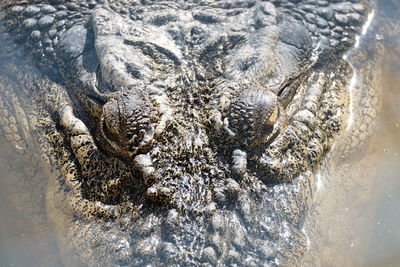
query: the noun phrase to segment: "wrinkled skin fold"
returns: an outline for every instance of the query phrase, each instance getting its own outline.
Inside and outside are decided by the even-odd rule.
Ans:
[[[2,39],[6,40],[13,51],[10,61],[15,57],[24,62],[17,76],[23,82],[29,81],[29,87],[18,93],[30,98],[36,120],[27,122],[28,128],[52,169],[46,197],[48,216],[57,235],[62,261],[67,265],[137,266],[161,264],[219,266],[242,265],[250,266],[299,265],[309,246],[303,226],[315,191],[315,174],[335,140],[346,126],[349,109],[348,85],[352,76],[352,68],[342,57],[353,45],[371,9],[365,1],[275,1],[105,1],[1,1]],[[10,64],[4,63],[4,72],[15,72]]]

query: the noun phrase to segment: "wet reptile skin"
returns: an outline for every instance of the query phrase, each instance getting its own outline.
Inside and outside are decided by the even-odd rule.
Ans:
[[[349,111],[349,85],[353,70],[343,57],[353,46],[372,8],[364,1],[154,1],[4,1],[0,3],[1,34],[5,49],[1,54],[1,128],[3,137],[24,156],[41,158],[49,172],[46,200],[47,215],[56,235],[62,261],[68,266],[110,266],[115,265],[138,266],[166,264],[184,266],[240,266],[299,265],[309,245],[303,225],[315,191],[315,174],[335,140],[345,129]]]

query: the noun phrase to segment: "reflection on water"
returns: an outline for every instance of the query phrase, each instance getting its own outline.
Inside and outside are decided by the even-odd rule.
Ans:
[[[359,174],[363,179],[377,182],[367,183],[370,188],[360,188],[359,191],[369,192],[368,199],[363,206],[356,206],[358,210],[353,211],[343,203],[350,203],[352,198],[338,200],[332,205],[337,205],[338,218],[333,216],[329,218],[332,231],[326,235],[336,235],[339,231],[344,231],[341,235],[349,238],[340,240],[342,248],[338,249],[335,244],[324,244],[322,257],[339,257],[353,259],[355,251],[363,257],[358,263],[364,266],[400,266],[400,214],[398,210],[400,199],[400,101],[399,93],[400,77],[400,45],[395,42],[385,57],[382,86],[382,108],[379,113],[378,128],[361,166],[368,168]],[[43,248],[42,243],[52,244],[51,232],[46,224],[46,217],[44,209],[44,202],[34,203],[31,196],[23,192],[29,192],[37,199],[43,198],[44,186],[37,183],[45,183],[38,173],[33,180],[34,185],[24,182],[24,178],[31,170],[17,159],[0,138],[0,262],[0,266],[55,266],[59,262],[51,255],[56,255],[56,250],[54,244]],[[341,222],[344,217],[349,221],[353,221],[353,225],[363,225],[359,228],[351,229],[334,223]],[[350,192],[349,196],[356,198],[363,195],[358,192]],[[20,203],[28,203],[23,208]],[[336,262],[331,265],[340,266]]]

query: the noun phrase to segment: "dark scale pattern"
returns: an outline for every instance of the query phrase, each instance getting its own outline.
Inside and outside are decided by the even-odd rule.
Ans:
[[[28,4],[23,1],[18,5],[11,4],[7,12],[8,27],[14,32],[17,39],[24,40],[27,36],[31,41],[27,43],[27,49],[31,51],[31,55],[35,57],[45,71],[49,73],[51,77],[58,77],[59,69],[55,62],[57,62],[57,57],[54,52],[59,40],[60,35],[74,25],[89,21],[92,10],[97,5],[101,4],[106,8],[125,16],[129,15],[132,20],[147,20],[140,14],[147,13],[151,10],[156,12],[153,20],[156,24],[176,21],[176,16],[157,10],[164,10],[168,8],[177,8],[189,9],[200,6],[223,10],[221,14],[214,14],[209,9],[205,14],[203,10],[194,14],[194,19],[206,24],[222,22],[227,14],[235,14],[235,8],[240,13],[245,8],[250,8],[255,5],[255,1],[239,1],[214,3],[190,1],[180,3],[157,1],[144,6],[135,1],[117,1],[107,5],[105,1],[88,1],[72,2],[60,1],[60,3],[41,1],[37,4]],[[275,5],[281,8],[283,13],[291,14],[297,19],[305,23],[310,31],[316,37],[315,41],[321,46],[342,46],[343,50],[354,43],[354,39],[350,36],[357,32],[362,24],[367,10],[363,4],[350,2],[336,3],[308,1],[293,3],[278,0]],[[49,39],[53,42],[44,44],[43,40]],[[23,28],[18,27],[22,22]]]
[[[302,229],[314,195],[315,187],[315,173],[335,140],[344,128],[349,106],[347,84],[352,74],[349,64],[344,61],[343,54],[351,48],[371,9],[363,2],[323,0],[221,1],[204,0],[174,1],[139,0],[123,1],[89,0],[7,1],[0,3],[1,24],[15,42],[8,48],[25,51],[27,65],[36,65],[43,74],[33,77],[20,74],[22,92],[28,83],[37,111],[37,132],[55,174],[49,179],[48,216],[58,234],[58,242],[65,265],[117,265],[138,266],[167,264],[180,266],[298,266],[307,251],[307,237]],[[1,119],[1,128],[8,140],[18,135],[15,143],[23,147],[22,132]],[[1,114],[10,117],[12,103],[1,101]],[[12,73],[13,60],[1,62]],[[13,97],[15,92],[0,86],[0,89]],[[2,57],[13,59],[14,54]]]
[[[8,23],[7,27],[14,35],[16,39],[24,42],[26,49],[30,51],[30,55],[36,60],[44,72],[48,73],[50,77],[57,80],[60,76],[59,68],[57,65],[57,57],[54,50],[57,46],[60,35],[74,24],[82,23],[86,22],[81,14],[89,15],[94,5],[84,2],[80,2],[80,4],[70,3],[63,5],[64,1],[58,3],[43,1],[37,1],[40,3],[27,3],[21,0],[18,5],[14,4],[6,4],[6,19]],[[23,27],[19,27],[22,23]],[[26,42],[27,38],[30,41]]]
[[[297,20],[304,21],[310,31],[317,39],[321,46],[331,46],[344,51],[350,46],[354,44],[354,40],[350,35],[357,33],[365,20],[365,15],[370,11],[365,6],[357,1],[353,2],[349,1],[333,3],[329,1],[311,1],[289,1],[276,1],[276,3],[283,7],[283,10],[287,9],[288,14],[292,14]]]

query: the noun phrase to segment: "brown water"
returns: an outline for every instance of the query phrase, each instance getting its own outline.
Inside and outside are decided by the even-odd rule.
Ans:
[[[371,38],[378,38],[379,42],[385,45],[382,62],[376,70],[382,73],[382,78],[378,85],[381,104],[377,116],[377,122],[372,140],[362,158],[357,163],[348,163],[350,159],[342,159],[341,168],[331,170],[326,173],[323,169],[322,185],[315,198],[316,204],[313,217],[307,222],[305,230],[309,234],[310,242],[310,252],[306,259],[304,266],[400,266],[400,214],[398,210],[400,202],[400,61],[400,34],[389,37],[374,34]],[[393,25],[398,25],[399,11],[391,8],[377,13],[375,19],[392,18]],[[380,3],[387,4],[386,0]]]
[[[400,54],[387,52],[383,66],[382,92],[381,96],[382,106],[378,113],[378,120],[374,136],[363,158],[344,172],[336,170],[339,174],[324,178],[329,180],[325,189],[323,184],[320,194],[325,202],[321,208],[317,207],[317,225],[322,225],[320,231],[310,241],[315,242],[316,248],[311,243],[311,248],[318,252],[306,266],[367,266],[371,267],[390,266],[400,266],[400,215],[398,211],[400,203],[400,95],[399,87],[400,83]]]
[[[368,232],[364,233],[366,237],[366,251],[363,265],[371,267],[386,266],[400,266],[400,214],[399,210],[400,202],[400,35],[398,23],[400,15],[400,10],[387,8],[384,14],[392,19],[393,25],[397,25],[397,34],[383,41],[386,47],[382,70],[383,77],[381,85],[381,96],[382,106],[378,113],[378,122],[376,132],[368,151],[369,165],[377,169],[365,176],[365,179],[372,179],[376,181],[368,205],[374,209],[373,217],[369,221]]]
[[[375,267],[380,266],[400,266],[400,131],[400,47],[399,38],[390,40],[383,65],[383,80],[381,85],[382,95],[382,107],[378,114],[378,123],[375,135],[363,159],[354,168],[361,168],[349,179],[358,179],[368,181],[356,192],[346,192],[348,197],[344,199],[338,199],[337,206],[334,212],[330,211],[331,217],[321,219],[330,221],[332,230],[321,234],[328,240],[334,240],[322,244],[322,253],[317,263],[312,261],[311,266],[321,264],[325,266],[344,266],[331,258],[342,258],[342,262],[348,262],[351,266],[356,265]],[[38,169],[35,162],[21,161],[10,149],[0,136],[0,266],[52,266],[59,265],[56,248],[53,243],[52,232],[46,224],[46,216],[44,208],[45,176]],[[19,203],[28,203],[22,208]],[[359,204],[351,205],[352,200]],[[44,242],[50,249],[42,246]],[[39,203],[33,199],[40,199]],[[28,182],[25,177],[30,177]],[[347,201],[349,205],[343,205]]]
[[[52,232],[47,224],[47,217],[45,211],[45,194],[47,179],[41,172],[41,169],[36,162],[21,160],[21,156],[14,155],[7,143],[1,143],[0,146],[0,266],[60,266],[57,254],[57,249],[52,236]]]
[[[377,176],[378,180],[375,199],[376,214],[372,221],[373,225],[370,235],[370,241],[366,260],[367,266],[400,266],[400,214],[399,210],[400,200],[400,60],[399,53],[391,52],[388,55],[384,73],[385,73],[383,85],[384,93],[382,98],[383,106],[379,114],[379,122],[376,136],[373,141],[372,146],[372,151],[379,155],[373,163],[377,168]]]

